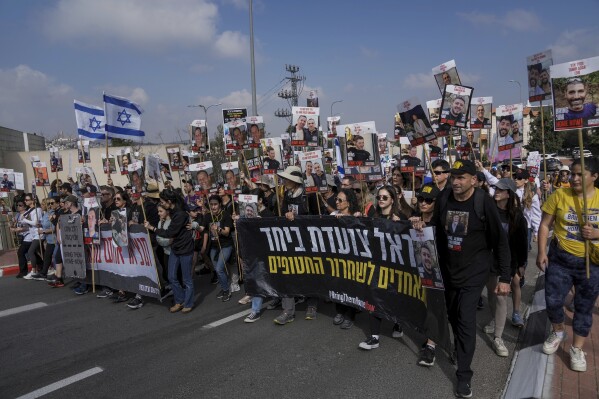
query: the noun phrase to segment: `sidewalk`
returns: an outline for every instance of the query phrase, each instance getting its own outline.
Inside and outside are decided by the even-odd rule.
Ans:
[[[518,352],[514,359],[512,371],[503,397],[507,399],[518,398],[531,398],[574,399],[599,398],[599,299],[593,313],[593,326],[583,348],[586,355],[587,365],[587,371],[582,373],[569,370],[569,351],[572,341],[572,321],[573,313],[567,310],[565,322],[568,337],[555,354],[547,356],[542,351],[542,344],[547,336],[550,329],[550,324],[546,316],[544,291],[545,285],[544,274],[539,274],[532,303]],[[567,303],[571,300],[568,296]]]
[[[16,275],[19,271],[17,253],[17,249],[12,249],[14,250],[9,250],[0,255],[0,278],[3,277]]]

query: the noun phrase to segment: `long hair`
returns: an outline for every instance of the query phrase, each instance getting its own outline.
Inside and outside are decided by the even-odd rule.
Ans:
[[[347,202],[349,207],[349,211],[352,215],[355,213],[360,211],[360,205],[358,201],[357,197],[353,189],[345,188],[341,188],[340,192],[345,194]]]
[[[391,210],[389,216],[394,215],[401,217],[402,215],[399,210],[399,203],[398,199],[397,192],[394,187],[390,185],[386,185],[378,189],[377,196],[381,194],[379,193],[383,190],[387,191],[391,197],[392,201]],[[379,204],[377,199],[376,201],[375,212],[374,217],[381,218],[386,216],[382,214],[382,209]]]
[[[404,195],[402,195],[400,199],[399,197],[397,201],[398,203],[398,211],[399,211],[401,215],[397,215],[399,216],[403,215],[406,219],[410,218],[413,214],[414,213],[414,209],[410,206],[406,200]],[[403,189],[395,187],[398,196],[403,193]]]
[[[506,209],[508,217],[508,233],[510,236],[514,234],[518,226],[516,222],[521,217],[522,213],[520,201],[518,195],[510,190],[507,190],[509,197],[507,203]]]
[[[184,210],[185,208],[183,197],[180,195],[175,191],[171,189],[164,189],[160,194],[160,199],[164,200],[165,201],[169,201],[175,205],[175,210]]]
[[[588,157],[584,159],[585,165],[585,170],[589,171],[592,174],[599,174],[599,159],[596,157]],[[572,163],[570,167],[571,171],[573,167],[577,165],[581,165],[581,158],[576,158]],[[595,187],[599,189],[599,179],[595,179]],[[585,154],[581,154],[582,157]]]
[[[527,209],[530,209],[532,205],[533,199],[536,194],[535,192],[533,183],[529,182],[526,182],[524,186],[524,191],[522,197],[522,206]]]

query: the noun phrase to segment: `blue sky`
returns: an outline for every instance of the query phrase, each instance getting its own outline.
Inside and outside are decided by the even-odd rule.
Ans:
[[[276,137],[285,130],[286,122],[273,116],[275,109],[286,107],[286,102],[276,97],[279,82],[285,77],[284,64],[296,64],[307,78],[300,105],[304,105],[309,89],[318,89],[322,116],[329,116],[332,101],[344,100],[333,108],[345,123],[375,120],[379,132],[392,132],[393,116],[400,101],[416,96],[422,104],[440,97],[430,68],[455,58],[463,84],[474,86],[474,96],[494,96],[494,106],[519,102],[519,86],[507,82],[512,79],[522,82],[522,97],[526,98],[526,56],[551,48],[555,63],[599,56],[598,1],[582,0],[576,3],[577,16],[560,2],[496,1],[424,2],[375,1],[321,1],[254,0],[254,15],[257,67],[258,113],[264,116],[267,130]],[[134,99],[144,108],[143,127],[150,141],[158,141],[158,132],[165,137],[175,137],[178,128],[182,133],[193,119],[203,118],[203,113],[186,105],[222,103],[227,107],[251,107],[248,0],[22,0],[0,2],[0,125],[52,137],[61,131],[68,135],[76,135],[73,99],[100,105],[102,91]],[[219,106],[209,110],[208,121],[212,132],[220,119]]]

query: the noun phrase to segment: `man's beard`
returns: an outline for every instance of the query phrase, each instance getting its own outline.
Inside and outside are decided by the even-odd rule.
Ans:
[[[500,135],[501,137],[505,137],[508,136],[509,130],[507,129],[500,129]]]

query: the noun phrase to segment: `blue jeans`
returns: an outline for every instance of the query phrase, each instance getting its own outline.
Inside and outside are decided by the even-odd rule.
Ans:
[[[255,296],[253,296],[252,299],[251,304],[252,302],[251,308],[252,312],[256,313],[260,313],[261,311],[261,309],[264,299],[263,297]]]
[[[227,247],[217,248],[212,248],[210,251],[210,257],[215,268],[218,279],[220,285],[222,290],[227,291],[229,290],[229,284],[227,275],[225,270],[226,262],[228,262],[233,250],[232,246]]]
[[[587,338],[592,325],[592,314],[599,292],[599,266],[590,262],[590,279],[587,279],[586,272],[585,259],[573,255],[561,249],[552,241],[548,256],[548,264],[545,277],[545,295],[547,315],[551,323],[559,324],[564,322],[564,314],[563,307],[565,299],[573,284],[575,288],[574,305],[573,330],[576,335]]]
[[[168,266],[168,278],[172,288],[174,299],[176,304],[183,304],[185,308],[192,308],[194,299],[194,288],[192,276],[192,263],[193,253],[186,255],[178,255],[173,252],[169,255]],[[185,288],[182,287],[177,277],[177,271],[180,265],[181,268],[182,278]]]

